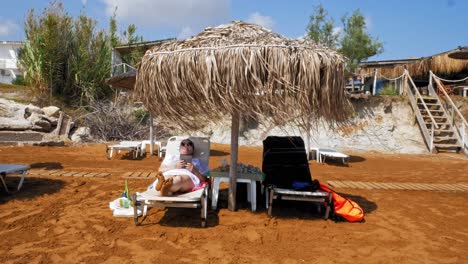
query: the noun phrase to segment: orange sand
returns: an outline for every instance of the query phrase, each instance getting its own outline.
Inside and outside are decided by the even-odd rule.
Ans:
[[[199,228],[199,211],[188,209],[153,209],[141,227],[136,227],[131,218],[114,218],[107,204],[119,196],[123,187],[123,173],[130,171],[155,171],[160,163],[157,157],[147,157],[141,160],[128,160],[121,157],[109,161],[105,157],[105,145],[98,144],[88,146],[68,147],[0,147],[0,163],[30,164],[35,170],[44,168],[83,171],[109,172],[113,175],[107,178],[39,177],[27,176],[23,189],[18,194],[10,195],[0,192],[0,263],[468,263],[468,192],[450,192],[336,189],[340,193],[357,201],[366,211],[365,223],[348,223],[322,220],[313,207],[278,208],[273,219],[267,216],[263,203],[259,201],[257,214],[251,212],[240,187],[238,212],[227,211],[226,190],[221,193],[218,211],[209,211],[208,228]],[[385,182],[439,183],[468,183],[468,159],[461,154],[415,155],[387,155],[369,152],[365,153],[352,153],[350,167],[310,162],[313,177],[324,182],[328,180],[347,180]],[[261,147],[240,147],[240,162],[261,166]],[[212,144],[211,168],[219,165],[220,159],[229,157],[228,145]],[[153,179],[130,179],[129,183],[131,191],[143,190]]]

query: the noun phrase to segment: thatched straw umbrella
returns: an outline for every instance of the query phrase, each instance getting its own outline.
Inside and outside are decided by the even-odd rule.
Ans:
[[[151,113],[184,129],[193,130],[201,128],[210,122],[223,120],[228,116],[232,116],[231,139],[231,156],[229,202],[229,210],[235,210],[236,177],[239,125],[239,114],[256,116],[261,115],[278,124],[283,124],[294,116],[299,117],[305,128],[311,119],[323,118],[328,121],[344,121],[349,113],[343,86],[344,78],[344,58],[336,52],[306,41],[288,39],[257,25],[235,21],[229,24],[206,29],[202,33],[185,40],[164,43],[147,51],[138,67],[134,95],[141,100]]]

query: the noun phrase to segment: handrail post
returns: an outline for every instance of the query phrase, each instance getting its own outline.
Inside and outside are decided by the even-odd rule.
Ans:
[[[452,105],[451,106],[450,111],[451,109],[450,113],[451,111],[451,122],[452,120],[451,125],[453,126],[455,122],[454,115],[454,109]]]
[[[461,135],[462,141],[462,148],[465,148],[465,135],[466,137],[465,132],[465,123],[462,122],[461,134],[463,135]]]
[[[434,142],[434,125],[435,124],[431,123],[431,130],[430,145],[430,150],[432,154],[434,146],[433,140]]]
[[[377,79],[377,71],[379,70],[375,69],[374,70],[374,77],[373,84],[372,95],[375,95],[376,91]]]

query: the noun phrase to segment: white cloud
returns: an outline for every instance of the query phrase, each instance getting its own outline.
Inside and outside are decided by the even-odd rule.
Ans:
[[[273,28],[274,24],[272,17],[268,16],[264,16],[259,13],[260,12],[251,13],[247,20],[247,22],[257,24],[266,28],[271,29]]]
[[[179,34],[178,39],[185,39],[194,35],[195,35],[195,33],[192,29],[191,27],[184,27]]]
[[[370,16],[365,16],[365,21],[367,30],[371,30],[373,26],[373,24],[372,20]]]
[[[342,33],[343,29],[342,27],[334,27],[332,31],[333,36],[334,35],[337,35]]]
[[[20,28],[17,24],[9,20],[5,20],[7,21],[0,21],[0,37],[4,37],[9,35],[13,33]]]
[[[87,0],[81,0],[82,5],[85,6],[87,5]]]
[[[296,38],[296,39],[301,41],[304,40],[308,39],[308,37],[307,33],[304,33],[304,34]]]
[[[183,29],[187,27],[194,29],[200,29],[209,26],[216,26],[219,24],[227,22],[226,20],[229,16],[230,0],[131,0],[101,0],[106,6],[106,11],[107,15],[112,15],[117,6],[117,18],[124,20],[129,23],[133,23],[138,26],[167,27],[174,29]]]

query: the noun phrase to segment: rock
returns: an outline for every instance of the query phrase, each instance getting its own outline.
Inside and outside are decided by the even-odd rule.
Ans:
[[[32,130],[46,132],[50,132],[52,129],[52,124],[48,116],[42,114],[36,113],[38,112],[34,112],[26,119],[32,122],[35,127],[31,128]],[[55,124],[57,123],[56,121]]]
[[[90,128],[86,127],[79,127],[79,128],[75,130],[73,134],[71,136],[71,140],[76,143],[89,142],[93,140],[93,139],[90,132]]]
[[[57,117],[59,113],[60,110],[61,109],[55,106],[50,106],[42,108],[42,110],[46,116],[51,117]]]
[[[35,112],[32,112],[26,119],[34,123],[34,122],[38,121],[42,119],[41,117],[42,115]]]
[[[35,129],[32,130],[46,132],[50,132],[52,127],[50,122],[49,122],[46,120],[41,119],[36,121],[35,120],[34,124],[36,127],[40,127],[40,129],[39,130]]]
[[[26,120],[24,116],[27,106],[8,100],[4,99],[0,99],[0,130],[11,130],[15,131],[24,130],[31,130],[34,126],[32,122],[28,120]]]
[[[53,126],[57,126],[58,120],[58,118],[53,117],[44,115],[43,117],[42,115],[42,119],[46,120]]]
[[[24,118],[26,119],[30,117],[32,113],[36,113],[42,115],[44,115],[44,112],[38,107],[31,104],[30,104],[26,106],[24,110]]]

